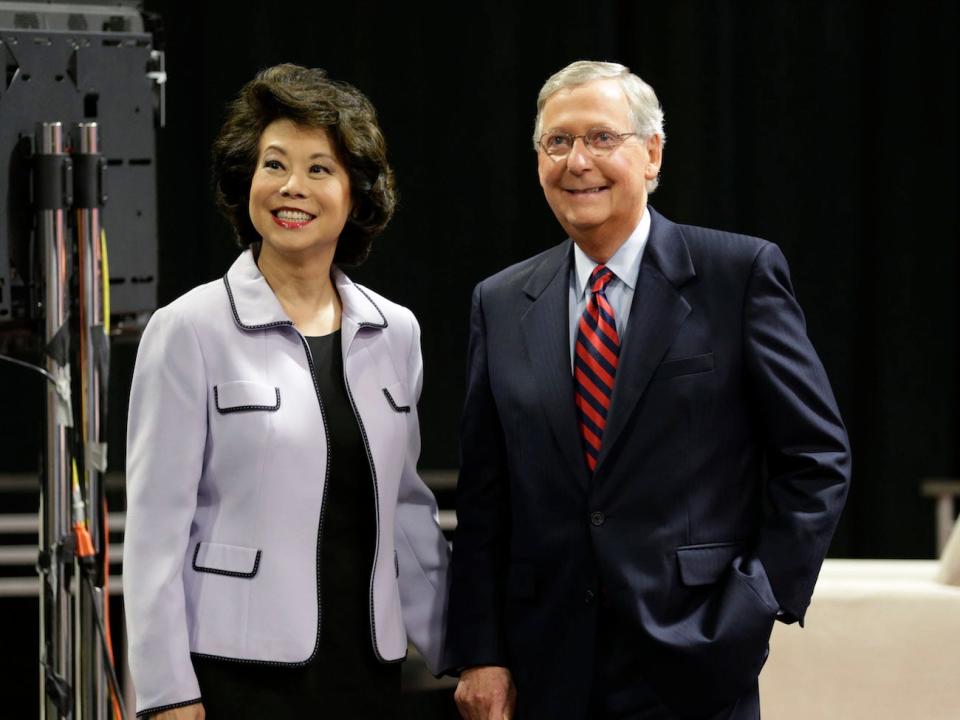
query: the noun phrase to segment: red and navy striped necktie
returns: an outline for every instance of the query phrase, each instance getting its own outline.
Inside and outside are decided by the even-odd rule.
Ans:
[[[614,312],[605,295],[605,287],[615,276],[607,267],[601,264],[592,271],[589,281],[592,294],[580,319],[575,345],[574,372],[575,400],[586,463],[592,473],[595,469],[612,396],[619,354],[620,342],[616,327]]]

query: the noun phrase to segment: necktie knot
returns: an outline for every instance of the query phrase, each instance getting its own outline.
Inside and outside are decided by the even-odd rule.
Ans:
[[[615,277],[613,272],[604,265],[600,264],[595,267],[590,276],[589,280],[591,292],[595,294],[603,291],[608,283]]]

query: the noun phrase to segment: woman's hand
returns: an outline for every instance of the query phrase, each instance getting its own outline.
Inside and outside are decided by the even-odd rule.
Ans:
[[[154,720],[205,720],[205,711],[202,703],[194,703],[194,704],[183,706],[158,713],[150,716]]]

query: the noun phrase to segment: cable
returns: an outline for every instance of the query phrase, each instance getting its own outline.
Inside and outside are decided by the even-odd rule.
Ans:
[[[24,367],[35,371],[41,374],[57,386],[58,383],[57,378],[45,369],[37,365],[5,355],[0,354],[0,360]]]
[[[76,459],[81,446],[79,437],[74,437],[71,465],[71,479],[73,502],[73,527],[76,553],[81,570],[82,583],[88,590],[102,648],[104,665],[108,673],[113,714],[117,720],[123,720],[127,715],[116,672],[110,631],[104,624],[104,619],[96,610],[97,602],[95,584],[91,574],[96,568],[96,554],[86,522],[86,516]],[[47,692],[62,715],[66,713],[71,702],[72,691],[66,680],[58,676],[42,657],[41,662],[47,681]],[[0,360],[37,372],[53,383],[61,397],[70,395],[69,375],[60,378],[38,365],[6,355],[0,354]],[[108,266],[106,251],[106,233],[102,228],[100,237],[102,258],[104,332],[109,336],[110,320],[110,302]],[[103,526],[104,614],[109,623],[109,567],[107,505],[105,495],[103,501]],[[80,422],[81,426],[85,428],[87,424]]]
[[[53,702],[60,716],[65,717],[69,715],[73,699],[73,691],[68,681],[59,675],[53,667],[47,662],[46,657],[49,648],[45,648],[39,663],[43,669],[46,683],[46,695]],[[0,354],[0,360],[37,372],[54,385],[62,399],[65,392],[69,397],[69,377],[59,378],[42,367],[29,362],[5,355]],[[74,460],[73,467],[73,481],[76,482],[76,465]],[[89,534],[86,534],[87,543],[92,551],[92,545],[89,545]],[[42,618],[40,622],[45,622],[47,618]],[[40,592],[45,592],[46,588],[42,588]]]
[[[74,494],[74,523],[73,527],[76,539],[76,553],[84,580],[88,586],[91,596],[91,610],[97,622],[97,627],[103,648],[103,660],[111,681],[111,696],[115,713],[119,711],[121,720],[126,715],[119,689],[119,683],[117,679],[109,630],[104,626],[104,620],[97,611],[97,604],[95,594],[95,585],[91,575],[96,569],[96,554],[84,516],[82,498],[79,499],[79,511],[78,507],[78,494],[79,489],[77,465],[75,459],[72,463]],[[107,586],[104,595],[104,616],[109,618],[109,591]],[[108,547],[109,537],[104,534],[104,547]],[[109,565],[105,566],[105,577],[109,578]],[[104,559],[108,563],[108,552]],[[104,524],[106,516],[104,507]]]
[[[110,603],[109,582],[110,574],[109,551],[109,538],[108,503],[104,493],[102,507],[103,568],[103,577],[104,585],[103,590],[105,599],[104,606],[104,622],[107,636],[108,660],[111,666],[115,666],[115,661],[110,620]],[[124,715],[120,706],[117,693],[111,690],[111,701],[116,720],[124,720]]]
[[[71,460],[72,474],[73,522],[73,526],[77,541],[76,554],[82,561],[87,558],[95,556],[96,553],[87,527],[85,507],[79,482],[79,475],[75,458]]]
[[[108,677],[112,690],[116,705],[118,704],[121,717],[126,717],[126,709],[120,691],[119,683],[113,663],[107,661],[112,655],[107,639],[107,633],[103,624],[103,620],[98,613],[93,613],[96,619],[98,632],[103,647],[104,657],[104,664],[108,672]],[[83,572],[82,575],[84,581],[84,585],[88,590],[91,600],[91,605],[96,608],[96,595],[94,585],[92,580],[87,572]]]
[[[107,249],[107,242],[105,229],[101,227],[101,273],[103,293],[103,322],[105,334],[109,335],[110,329],[110,288],[109,267]]]
[[[103,568],[104,592],[106,598],[104,615],[107,634],[110,665],[115,665],[110,623],[109,585],[110,573],[109,548],[109,509],[104,486],[101,483],[102,505]],[[105,228],[101,227],[100,240],[101,260],[102,310],[104,334],[109,338],[111,325],[110,284],[107,238]],[[113,691],[111,699],[116,720],[124,720],[125,715],[121,706],[119,692]],[[107,402],[102,402],[101,429],[106,426]],[[108,378],[103,377],[103,386],[105,395]]]

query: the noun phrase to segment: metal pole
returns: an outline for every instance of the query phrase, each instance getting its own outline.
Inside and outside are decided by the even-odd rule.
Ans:
[[[75,186],[74,200],[78,249],[80,309],[80,361],[84,467],[86,520],[94,547],[99,553],[107,539],[101,537],[101,478],[106,469],[106,445],[101,440],[102,375],[107,363],[108,343],[104,328],[100,206],[102,202],[101,174],[102,170],[97,123],[77,124],[77,151],[73,155]],[[78,587],[79,614],[76,632],[78,664],[76,670],[76,720],[106,720],[108,709],[108,691],[103,653],[98,635],[97,618],[104,618],[103,578],[97,572],[93,598]]]
[[[41,581],[40,604],[40,697],[41,718],[70,718],[72,701],[69,684],[73,676],[70,643],[72,634],[71,601],[67,573],[73,562],[73,549],[70,541],[70,465],[67,430],[72,423],[69,395],[68,303],[70,256],[67,249],[65,212],[70,203],[70,161],[64,154],[62,126],[56,122],[38,125],[35,175],[35,198],[38,215],[37,240],[44,274],[43,313],[45,317],[46,370],[58,380],[48,383],[46,395],[46,458],[40,509],[40,557],[38,565]]]

